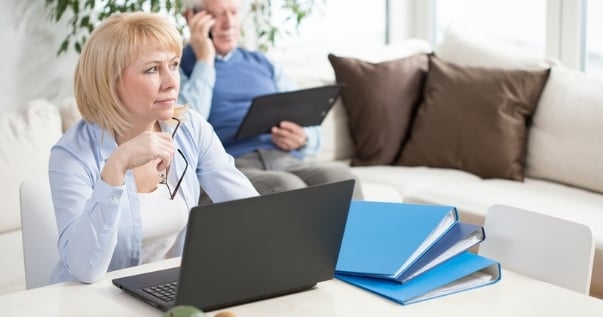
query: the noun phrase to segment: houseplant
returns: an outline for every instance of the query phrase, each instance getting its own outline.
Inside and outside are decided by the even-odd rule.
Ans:
[[[64,53],[69,49],[73,49],[79,53],[84,44],[96,25],[109,16],[118,12],[145,11],[165,13],[173,18],[177,27],[182,31],[185,25],[185,21],[181,14],[182,8],[182,0],[45,0],[51,20],[56,22],[67,20],[70,30],[58,49],[58,54]],[[312,13],[316,2],[326,0],[246,0],[248,5],[244,19],[250,23],[254,32],[244,32],[243,36],[252,37],[258,49],[266,52],[275,45],[278,36],[290,35],[297,30],[302,21]]]
[[[327,0],[249,0],[250,4],[249,11],[246,17],[250,22],[255,33],[250,36],[255,38],[256,45],[258,49],[265,52],[276,45],[276,39],[280,36],[291,35],[295,32],[297,32],[300,25],[313,11],[317,2],[324,2]],[[249,35],[243,30],[244,37]]]

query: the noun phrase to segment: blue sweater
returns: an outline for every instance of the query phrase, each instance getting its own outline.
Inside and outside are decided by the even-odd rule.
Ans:
[[[277,149],[268,132],[259,136],[237,141],[234,141],[234,136],[251,104],[251,101],[255,96],[277,92],[282,88],[277,86],[275,68],[271,62],[261,53],[246,50],[238,47],[224,58],[216,57],[214,65],[215,71],[215,82],[211,91],[212,95],[208,118],[209,123],[213,126],[228,153],[235,157],[245,154],[258,149]],[[184,76],[193,77],[196,61],[195,53],[188,44],[184,49],[181,62],[181,69]],[[315,135],[313,149],[320,147],[319,131],[313,126],[310,133]],[[292,155],[300,157],[304,156],[298,151],[290,151]]]
[[[210,114],[208,120],[214,127],[228,152],[236,157],[257,149],[276,149],[275,145],[271,140],[271,134],[265,134],[242,140],[234,141],[234,136],[251,104],[251,100],[256,96],[271,93],[278,91],[274,81],[274,69],[271,63],[262,55],[258,53],[237,49],[232,54],[229,59],[215,59],[216,78]]]

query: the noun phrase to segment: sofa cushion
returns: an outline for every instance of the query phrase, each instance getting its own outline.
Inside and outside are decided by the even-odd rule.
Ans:
[[[403,198],[401,194],[395,187],[379,182],[362,181],[360,184],[362,191],[364,200],[374,201],[389,202],[403,202]]]
[[[37,176],[45,176],[48,172],[48,164],[50,149],[62,135],[61,124],[61,118],[57,107],[45,100],[33,100],[21,111],[8,112],[0,115],[0,166],[3,166],[3,178],[0,184],[0,200],[3,204],[0,213],[0,233],[20,228],[19,187],[23,180]]]
[[[533,113],[549,73],[548,70],[534,71],[512,70],[463,66],[445,62],[432,55],[430,59],[430,68],[425,86],[424,99],[419,107],[408,141],[402,150],[398,165],[415,166],[424,166],[461,169],[485,178],[503,178],[522,181],[524,175],[525,151],[527,136],[527,122]]]
[[[309,155],[304,158],[310,161],[350,160],[355,152],[342,99],[340,97],[322,123],[323,144],[320,151],[315,155]],[[287,77],[293,79],[298,88],[307,88],[336,83],[334,71],[327,57],[313,58],[302,60],[288,58],[288,54],[280,54],[276,52],[271,52],[271,57],[285,72]],[[378,46],[369,46],[361,48],[355,47],[351,49],[339,49],[333,53],[339,56],[352,57],[375,63],[411,56],[415,54],[431,52],[431,45],[427,41],[420,39],[408,39],[397,43]]]
[[[399,148],[405,140],[412,116],[420,98],[428,65],[428,59],[426,54],[419,54],[404,58],[377,63],[371,63],[355,58],[339,57],[329,53],[328,57],[334,70],[337,82],[346,84],[342,92],[342,97],[348,118],[348,122],[356,153],[352,159],[351,165],[386,165],[394,162],[399,152]]]
[[[488,209],[494,204],[503,204],[547,214],[556,217],[588,225],[591,229],[598,249],[603,249],[603,224],[601,220],[603,213],[603,195],[590,192],[564,185],[536,179],[526,178],[524,182],[496,179],[486,180],[478,182],[459,182],[453,186],[431,186],[404,196],[405,201],[438,204],[453,205],[457,207],[463,220],[478,224],[483,223]],[[403,178],[405,173],[397,173],[398,177]]]
[[[534,116],[529,136],[526,169],[526,175],[530,177],[545,179],[580,187],[603,193],[603,147],[600,140],[603,135],[603,80],[578,72],[558,67],[551,69],[551,74],[543,92],[537,109]]]
[[[454,186],[458,183],[481,182],[480,178],[470,173],[454,169],[431,168],[422,166],[411,167],[403,166],[358,166],[351,168],[352,173],[358,178],[363,186],[366,183],[377,183],[386,185],[397,189],[404,199],[408,195],[421,190],[426,187],[432,187],[436,184],[443,187]],[[371,200],[371,197],[366,197],[367,200]]]

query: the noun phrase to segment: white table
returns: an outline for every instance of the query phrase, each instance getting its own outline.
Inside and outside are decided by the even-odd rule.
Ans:
[[[302,292],[225,309],[234,313],[239,317],[294,316],[328,317],[377,316],[461,316],[465,317],[478,316],[537,316],[558,317],[577,316],[583,317],[592,316],[603,317],[603,300],[591,297],[514,273],[503,269],[502,279],[496,284],[455,294],[405,306],[400,305],[337,280],[332,280],[320,283],[313,289]],[[0,312],[3,316],[161,316],[162,312],[126,294],[111,283],[112,278],[179,265],[179,259],[172,259],[109,273],[99,282],[88,285],[73,282],[57,284],[21,292],[0,296]],[[218,311],[207,313],[212,316]]]

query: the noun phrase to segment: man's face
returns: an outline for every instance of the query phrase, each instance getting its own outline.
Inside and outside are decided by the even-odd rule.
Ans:
[[[226,54],[236,48],[238,44],[240,36],[240,20],[238,14],[239,14],[240,0],[203,0],[203,9],[213,16],[216,22],[215,23],[211,30],[213,37],[213,42],[217,53],[222,55]]]

